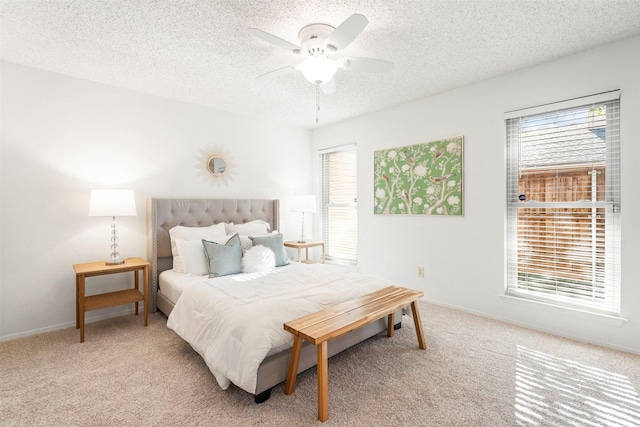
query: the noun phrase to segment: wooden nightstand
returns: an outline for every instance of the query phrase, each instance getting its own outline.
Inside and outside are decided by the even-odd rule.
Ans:
[[[308,249],[312,247],[316,247],[321,246],[322,248],[322,257],[321,262],[324,263],[325,261],[325,243],[322,241],[307,241],[303,243],[295,241],[288,241],[284,242],[284,247],[297,248],[298,254],[298,261],[305,263],[316,263],[312,260],[309,260],[308,256]],[[301,249],[306,249],[306,260],[301,260]]]
[[[77,264],[73,265],[76,275],[76,329],[80,328],[80,342],[84,342],[85,312],[108,307],[131,303],[135,303],[135,314],[138,315],[138,302],[143,300],[144,326],[148,325],[148,279],[150,263],[140,258],[130,258],[125,260],[124,264],[116,265],[106,265],[105,261]],[[121,273],[133,271],[135,282],[135,288],[95,295],[85,296],[85,279],[89,277]],[[143,289],[140,293],[138,271],[143,271]]]

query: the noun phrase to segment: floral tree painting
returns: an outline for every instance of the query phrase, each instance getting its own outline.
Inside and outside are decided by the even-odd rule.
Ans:
[[[375,214],[445,215],[463,215],[463,194],[462,189],[463,175],[463,137],[456,137],[432,142],[376,151],[374,155],[374,188]]]

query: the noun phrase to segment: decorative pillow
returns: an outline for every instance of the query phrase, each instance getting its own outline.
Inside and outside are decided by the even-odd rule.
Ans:
[[[204,247],[202,243],[202,239],[198,240],[190,240],[176,239],[176,243],[180,256],[178,257],[182,264],[182,269],[184,273],[188,274],[205,275],[209,275],[209,266]],[[229,239],[234,236],[225,236],[225,237],[212,240],[217,243],[222,244],[226,244]]]
[[[243,270],[245,273],[266,272],[275,270],[276,265],[274,252],[271,249],[261,245],[257,245],[247,250],[244,254],[242,264],[243,262]]]
[[[240,224],[228,223],[228,234],[238,233],[241,236],[247,236],[252,235],[265,234],[269,233],[269,229],[270,227],[268,223],[262,220],[256,220],[245,223]]]
[[[240,237],[243,253],[246,253],[246,251],[253,247],[253,243],[250,237],[251,236],[246,236],[240,235]],[[280,233],[276,230],[275,229],[272,233],[267,233],[261,235],[267,235]],[[252,238],[253,237],[259,236],[256,234],[252,234]]]
[[[241,273],[243,269],[242,264],[242,252],[240,240],[238,235],[234,234],[225,244],[220,244],[212,241],[202,240],[202,243],[205,249],[205,253],[207,257],[209,277],[218,277],[232,274]]]
[[[205,227],[195,227],[175,226],[169,230],[173,260],[173,270],[177,272],[184,272],[179,251],[176,244],[176,240],[180,239],[188,241],[194,240],[201,241],[202,239],[211,240],[216,240],[226,236],[226,223],[219,223]]]
[[[262,245],[270,249],[274,252],[275,256],[276,263],[276,267],[284,266],[289,264],[289,261],[284,245],[283,235],[280,233],[261,236],[248,236],[252,241],[254,246]]]

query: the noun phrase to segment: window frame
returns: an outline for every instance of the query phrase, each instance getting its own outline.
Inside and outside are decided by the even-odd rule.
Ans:
[[[508,112],[505,116],[506,176],[505,243],[505,295],[552,304],[568,308],[576,308],[597,313],[620,315],[621,301],[620,261],[621,257],[620,218],[620,91],[616,90],[585,97]],[[525,201],[519,200],[521,171],[527,171],[522,165],[519,126],[516,131],[511,127],[516,121],[540,115],[566,112],[579,107],[585,107],[609,103],[613,108],[613,118],[607,117],[606,128],[606,168],[605,199],[601,201],[557,202]],[[518,229],[519,211],[523,208],[537,208],[545,211],[562,208],[599,209],[604,213],[604,296],[601,302],[583,300],[570,296],[568,291],[561,286],[559,291],[549,293],[522,289],[518,281],[519,274],[524,274],[519,264],[530,267],[534,264],[523,263],[519,257],[519,234]],[[591,293],[596,293],[593,281]],[[556,166],[556,170],[562,170],[562,166]],[[531,243],[527,239],[524,244]],[[560,277],[554,277],[558,282]],[[589,114],[588,124],[591,118]]]
[[[347,144],[345,145],[319,150],[320,177],[321,211],[321,234],[325,243],[326,260],[330,262],[356,266],[358,261],[357,258],[357,155],[356,144]],[[352,174],[355,188],[355,194],[354,201],[349,203],[332,203],[328,200],[329,196],[328,180],[326,162],[328,158],[324,156],[338,155],[348,151],[353,152]],[[340,256],[340,250],[334,250],[334,246],[332,243],[332,233],[329,226],[329,213],[332,208],[352,210],[355,218],[353,226],[354,230],[348,233],[351,237],[350,241],[345,244],[354,248],[350,251],[345,249],[346,256]],[[336,248],[343,245],[336,244]]]

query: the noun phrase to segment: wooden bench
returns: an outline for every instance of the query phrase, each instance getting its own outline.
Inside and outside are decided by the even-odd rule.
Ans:
[[[391,286],[386,288],[297,319],[284,324],[284,328],[295,336],[285,384],[285,394],[289,395],[294,392],[298,365],[303,339],[317,346],[318,407],[318,419],[325,422],[328,418],[328,359],[327,346],[328,342],[353,330],[387,316],[388,320],[387,335],[392,338],[394,331],[394,312],[411,304],[411,306],[417,337],[420,349],[427,349],[418,308],[417,300],[423,296],[423,292],[408,289],[396,286]]]

